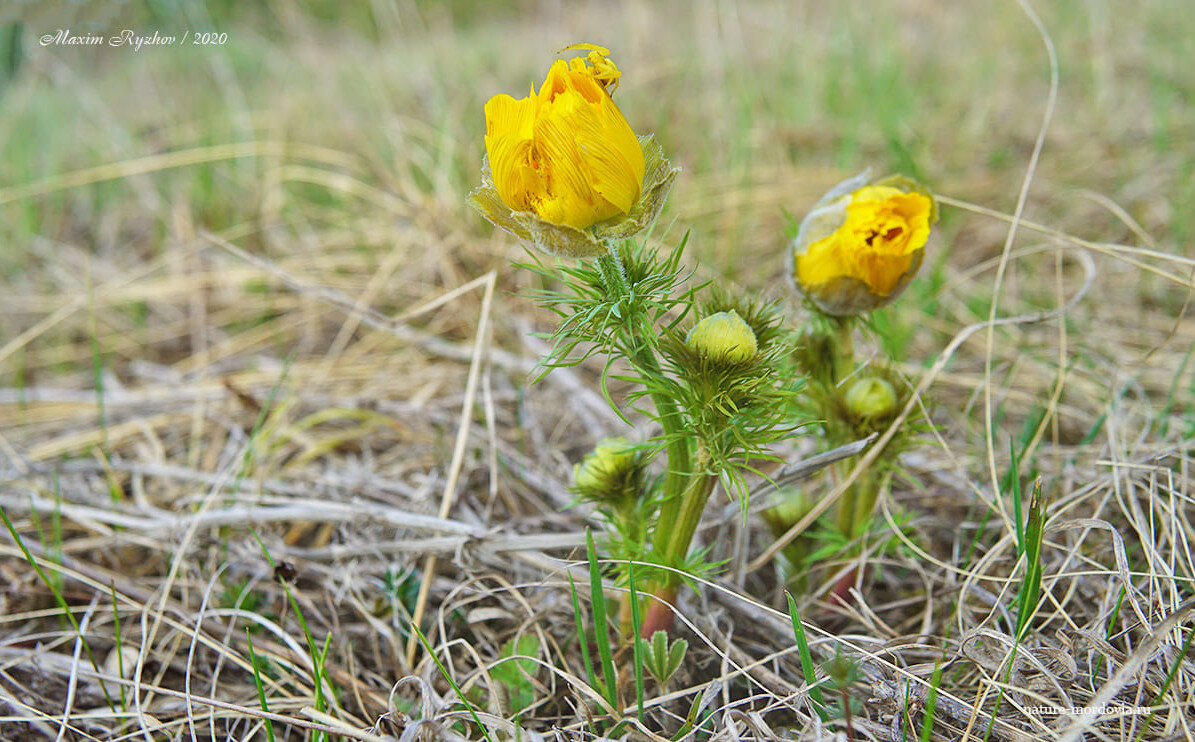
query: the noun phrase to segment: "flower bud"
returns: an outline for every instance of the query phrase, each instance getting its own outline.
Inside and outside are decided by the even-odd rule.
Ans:
[[[700,355],[713,362],[728,364],[739,364],[754,358],[758,351],[757,339],[751,327],[733,310],[713,313],[704,318],[691,329],[686,338],[686,345]]]
[[[869,376],[854,380],[847,388],[843,398],[846,408],[854,415],[863,420],[879,420],[890,416],[896,411],[897,397],[893,387],[887,380],[877,377]]]
[[[897,297],[920,267],[931,227],[937,218],[936,204],[928,190],[908,178],[894,176],[874,182],[866,172],[836,186],[820,200],[801,223],[797,235],[790,244],[791,274],[796,287],[824,313],[837,316],[850,316],[877,309]]]
[[[592,452],[574,467],[574,491],[588,500],[615,504],[625,502],[637,496],[641,470],[640,459],[633,444],[621,437],[603,439],[597,444]]]

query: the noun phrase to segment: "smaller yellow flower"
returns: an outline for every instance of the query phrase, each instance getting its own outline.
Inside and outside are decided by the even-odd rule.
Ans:
[[[486,134],[481,186],[470,194],[470,203],[488,220],[546,252],[561,257],[592,257],[606,253],[608,243],[635,235],[656,219],[679,170],[672,168],[651,136],[637,137],[609,94],[617,87],[622,73],[607,56],[610,50],[591,44],[576,44],[561,51],[577,49],[588,51],[586,56],[553,63],[541,88],[520,100],[504,94],[493,96],[485,106]]]
[[[742,363],[755,357],[758,352],[757,339],[751,327],[733,310],[713,313],[704,318],[691,329],[686,338],[686,344],[700,355],[714,362],[732,365]]]
[[[931,227],[937,218],[937,208],[931,194],[923,187],[909,179],[897,175],[873,183],[866,172],[835,187],[810,211],[790,245],[793,279],[798,289],[826,314],[844,316],[873,310],[896,298],[920,267]]]

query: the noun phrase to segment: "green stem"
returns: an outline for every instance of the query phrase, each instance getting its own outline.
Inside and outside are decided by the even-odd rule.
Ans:
[[[832,361],[832,380],[835,385],[839,384],[853,373],[855,369],[853,334],[854,322],[855,317],[834,317],[826,316],[827,327],[831,334]]]
[[[864,523],[869,519],[878,495],[878,485],[870,469],[863,471],[851,486],[843,493],[838,502],[836,514],[836,525],[841,534],[848,539],[853,539],[860,535]],[[839,467],[840,480],[848,474],[850,467]]]
[[[865,481],[864,489],[856,496],[855,511],[854,517],[856,530],[862,531],[871,521],[879,495],[886,485],[887,479],[886,475],[877,476],[870,471],[866,471],[861,479]],[[879,461],[875,461],[872,466],[876,467],[885,466]]]
[[[671,521],[659,520],[653,542],[660,545],[657,555],[663,565],[675,568],[683,567],[694,535],[709,497],[718,479],[715,474],[699,474],[695,472],[690,478],[688,487],[680,498],[677,519]],[[678,572],[668,571],[650,588],[646,602],[646,611],[641,629],[641,637],[648,638],[658,630],[671,633],[675,617],[669,604],[674,603],[683,577]],[[704,447],[698,447],[698,464],[704,470],[707,458]]]
[[[888,484],[891,476],[890,461],[887,456],[882,456],[861,473],[852,485],[841,495],[836,513],[836,524],[840,532],[848,539],[854,539],[864,534],[871,521],[879,495]],[[848,469],[840,469],[840,476],[846,476]]]
[[[661,425],[667,458],[667,469],[662,489],[662,501],[652,540],[663,564],[670,567],[682,567],[706,503],[717,481],[717,476],[705,473],[707,457],[702,447],[698,447],[697,466],[694,466],[691,436],[686,430],[681,412],[675,400],[667,394],[650,390],[656,385],[648,383],[648,387]],[[596,263],[612,300],[628,299],[623,305],[623,334],[621,338],[629,363],[645,378],[660,378],[663,374],[651,343],[641,340],[657,336],[648,318],[629,311],[635,304],[631,286],[617,249],[611,245],[609,252],[597,258]],[[669,630],[673,616],[665,603],[675,599],[681,576],[670,572],[650,591],[658,600],[648,599],[649,610],[642,627],[644,631]]]
[[[704,447],[699,445],[697,459],[698,468],[690,478],[688,486],[679,499],[676,517],[672,520],[661,519],[657,525],[656,540],[663,545],[662,558],[666,566],[677,568],[683,566],[707,502],[718,479],[717,474],[699,473],[704,471],[707,457]],[[667,585],[677,584],[681,576],[670,572],[665,578]]]
[[[683,433],[683,420],[679,409],[672,397],[653,390],[650,395],[656,408],[666,442],[667,468],[663,490],[663,504],[661,510],[661,520],[669,516],[674,521],[679,506],[680,496],[688,482],[691,462],[689,440]],[[629,362],[644,376],[661,377],[662,372],[651,346],[636,340],[635,336],[654,331],[638,316],[627,316],[626,341]],[[616,248],[611,245],[609,252],[596,258],[596,263],[610,292],[620,297],[631,297],[631,287],[626,278],[626,273]]]

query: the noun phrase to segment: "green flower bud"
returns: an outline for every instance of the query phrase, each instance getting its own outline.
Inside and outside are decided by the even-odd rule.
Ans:
[[[758,351],[757,339],[751,327],[733,310],[713,313],[704,318],[693,327],[686,338],[686,345],[700,355],[711,361],[728,364],[739,364],[754,358]]]
[[[854,380],[847,389],[843,398],[845,405],[850,412],[861,419],[876,420],[891,416],[896,411],[897,399],[895,390],[889,382],[879,377],[870,376]]]
[[[574,491],[586,499],[597,502],[620,503],[637,496],[641,469],[639,457],[632,443],[621,437],[603,439],[597,444],[592,452],[586,456],[582,462],[574,467]]]

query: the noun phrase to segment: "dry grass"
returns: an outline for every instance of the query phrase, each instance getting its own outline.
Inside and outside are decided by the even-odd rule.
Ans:
[[[31,47],[22,75],[4,93],[6,171],[0,175],[0,506],[14,529],[0,538],[0,739],[408,739],[479,734],[427,653],[410,654],[409,616],[426,590],[423,626],[439,657],[494,734],[589,738],[603,712],[584,679],[566,571],[583,578],[585,508],[568,508],[571,465],[599,436],[627,431],[605,408],[590,365],[528,384],[551,318],[522,297],[535,279],[510,265],[522,250],[462,209],[480,152],[480,106],[491,93],[525,88],[554,49],[581,38],[610,45],[627,74],[623,104],[638,130],[654,129],[685,170],[658,237],[668,245],[689,229],[700,273],[778,296],[783,209],[798,214],[840,176],[862,165],[919,168],[941,194],[945,219],[917,287],[876,320],[933,419],[925,444],[911,452],[881,515],[906,536],[900,548],[874,552],[848,608],[799,595],[816,661],[845,654],[855,665],[853,721],[817,722],[804,687],[766,526],[724,501],[713,504],[699,540],[728,562],[724,577],[681,596],[680,614],[692,648],[680,673],[629,727],[635,737],[672,736],[696,702],[704,723],[689,739],[920,739],[926,703],[935,707],[930,739],[1164,740],[1193,737],[1195,661],[1182,652],[1191,635],[1193,395],[1190,230],[1195,119],[1177,100],[1191,89],[1189,21],[1178,2],[1050,7],[1044,20],[1061,58],[1062,86],[1013,240],[1009,224],[1044,115],[1049,67],[1032,25],[1014,3],[991,11],[911,1],[828,14],[819,4],[712,2],[681,9],[636,2],[576,9],[522,4],[450,14],[433,4],[395,2],[324,24],[306,3],[216,15],[234,44],[205,56]],[[1026,487],[1039,476],[1048,502],[1042,603],[1018,647],[1007,634],[1020,577],[1008,482],[1010,440]],[[508,689],[491,671],[509,639],[540,637],[534,705],[512,723]],[[24,19],[31,37],[64,25],[187,27],[199,21],[58,8]],[[1057,716],[1029,710],[1111,705],[1148,706],[1152,715]],[[788,455],[811,454],[812,441],[793,440]]]

